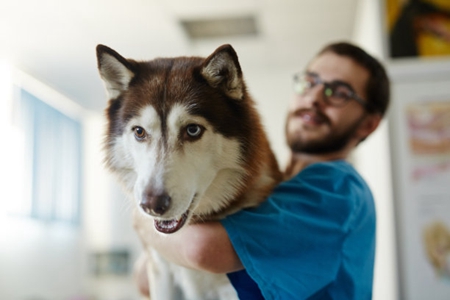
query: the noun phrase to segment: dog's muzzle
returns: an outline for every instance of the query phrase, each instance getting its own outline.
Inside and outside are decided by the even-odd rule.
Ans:
[[[160,194],[156,194],[152,192],[145,192],[140,203],[140,206],[144,212],[153,217],[163,217],[166,212],[170,207],[172,200],[170,196],[165,192]],[[189,215],[189,211],[187,211],[180,216],[180,217],[172,219],[154,219],[154,225],[157,230],[162,233],[168,234],[173,233],[177,231],[182,227],[183,227]]]

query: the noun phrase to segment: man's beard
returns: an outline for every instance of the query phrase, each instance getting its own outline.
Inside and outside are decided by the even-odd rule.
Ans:
[[[296,136],[295,134],[289,135],[287,131],[287,122],[286,125],[286,134],[288,146],[289,146],[293,153],[318,154],[327,154],[337,152],[341,150],[346,147],[354,135],[365,116],[363,116],[352,124],[342,132],[337,134],[332,132],[320,140],[307,141],[303,141],[301,137]]]

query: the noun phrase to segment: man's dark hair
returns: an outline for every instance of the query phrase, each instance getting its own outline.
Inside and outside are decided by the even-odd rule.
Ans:
[[[371,113],[378,113],[384,115],[388,107],[390,99],[390,83],[385,69],[381,63],[358,46],[345,42],[340,42],[328,45],[321,50],[318,55],[330,52],[339,55],[348,57],[369,71],[370,76],[366,85],[366,89],[367,99],[369,106],[367,110]]]

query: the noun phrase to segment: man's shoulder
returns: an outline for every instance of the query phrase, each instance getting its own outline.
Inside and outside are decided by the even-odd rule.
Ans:
[[[358,173],[352,165],[348,162],[344,160],[331,160],[333,161],[328,161],[318,162],[308,165],[302,172],[298,173],[301,174],[304,172],[315,172],[319,171],[323,172],[339,174],[358,174]]]
[[[343,160],[320,162],[312,164],[307,167],[291,180],[287,185],[295,186],[304,192],[315,194],[323,199],[328,198],[332,199],[332,202],[339,200],[343,203],[342,207],[348,206],[350,212],[364,203],[369,204],[373,202],[372,192],[366,182],[351,164]]]
[[[340,189],[354,188],[355,186],[359,186],[363,188],[368,189],[366,182],[351,164],[343,160],[319,162],[310,165],[303,170],[292,179],[294,181],[323,186],[323,188],[329,187],[333,190]]]

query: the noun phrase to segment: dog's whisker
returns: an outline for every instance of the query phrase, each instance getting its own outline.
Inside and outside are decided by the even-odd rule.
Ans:
[[[123,213],[128,213],[132,212],[134,207],[134,203],[130,201],[123,201],[124,203],[122,208]]]

